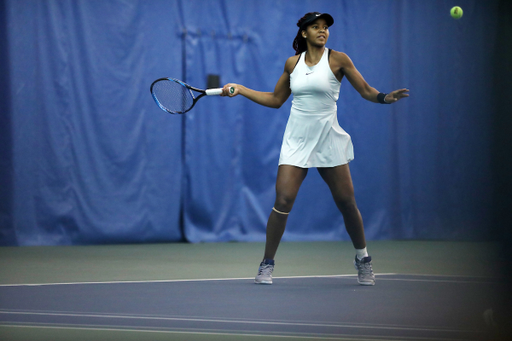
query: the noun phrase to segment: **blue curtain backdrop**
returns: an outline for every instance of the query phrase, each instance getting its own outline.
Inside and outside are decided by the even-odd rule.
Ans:
[[[358,203],[369,239],[431,239],[464,240],[488,239],[492,234],[493,173],[491,156],[493,145],[495,52],[499,1],[458,1],[465,14],[460,21],[449,17],[452,1],[328,1],[120,0],[96,1],[0,0],[2,93],[0,245],[54,245],[141,242],[264,241],[266,219],[272,207],[280,145],[292,99],[277,110],[259,106],[243,98],[205,98],[185,116],[169,115],[159,110],[149,94],[149,86],[156,77],[175,77],[204,88],[209,74],[220,75],[221,83],[236,82],[261,91],[272,91],[288,57],[294,54],[291,45],[297,31],[296,21],[308,11],[329,12],[335,19],[327,47],[347,53],[370,85],[384,92],[407,86],[412,97],[390,106],[366,102],[344,79],[338,103],[339,124],[354,138],[355,160],[350,164]],[[301,188],[283,240],[348,240],[343,221],[318,173],[313,168]]]

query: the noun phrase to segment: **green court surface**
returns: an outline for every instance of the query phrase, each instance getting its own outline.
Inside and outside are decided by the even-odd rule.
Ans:
[[[173,243],[167,244],[80,246],[34,247],[0,247],[0,284],[20,284],[78,282],[154,280],[233,278],[254,277],[264,250],[264,243],[210,243],[200,244]],[[374,272],[379,273],[387,273],[474,276],[493,276],[499,268],[496,260],[499,249],[493,243],[461,242],[402,241],[377,241],[368,243],[368,251],[373,258]],[[290,242],[281,244],[276,257],[276,268],[273,276],[296,276],[350,274],[354,273],[352,262],[355,254],[350,242]]]

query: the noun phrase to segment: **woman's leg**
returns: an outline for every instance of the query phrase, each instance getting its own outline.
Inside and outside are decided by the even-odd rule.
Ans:
[[[372,267],[371,257],[369,257],[366,248],[366,243],[362,217],[357,207],[354,195],[354,191],[352,181],[348,164],[330,168],[319,168],[319,173],[328,185],[331,191],[337,206],[342,213],[347,231],[356,250],[356,257],[354,261],[355,268],[358,270],[358,283],[362,285],[375,285],[375,278]]]
[[[300,187],[307,174],[308,169],[287,165],[280,165],[278,171],[276,185],[276,198],[274,206],[275,210],[272,210],[269,217],[266,230],[266,241],[264,259],[273,260],[285,229],[288,215],[292,208]]]
[[[366,247],[366,243],[363,222],[361,215],[356,204],[353,185],[348,163],[340,166],[329,168],[318,168],[319,173],[329,187],[335,202],[338,208],[342,214],[345,222],[346,229],[351,239],[355,249],[363,249]]]

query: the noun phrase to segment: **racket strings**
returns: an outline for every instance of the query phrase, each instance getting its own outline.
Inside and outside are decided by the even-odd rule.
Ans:
[[[163,80],[155,83],[153,87],[153,91],[156,97],[162,106],[169,111],[175,113],[182,113],[187,111],[194,103],[194,98],[190,90],[184,86],[177,82],[169,80]]]

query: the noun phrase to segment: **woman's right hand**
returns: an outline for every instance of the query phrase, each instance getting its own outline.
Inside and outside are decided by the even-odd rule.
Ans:
[[[221,96],[225,96],[232,97],[237,96],[239,93],[239,84],[229,83],[223,87],[223,91],[221,95]]]

